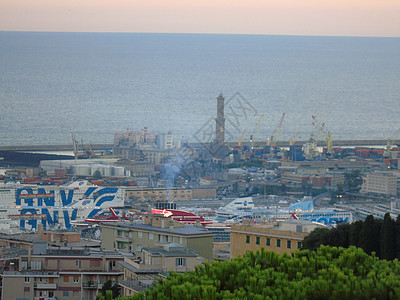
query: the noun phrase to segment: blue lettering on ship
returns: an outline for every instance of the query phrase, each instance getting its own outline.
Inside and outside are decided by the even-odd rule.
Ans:
[[[60,190],[60,196],[62,201],[62,205],[65,206],[71,203],[72,203],[74,192],[74,190],[70,190],[68,191],[68,195],[66,195],[66,191],[64,190]]]
[[[41,221],[45,230],[50,226],[54,226],[59,220],[59,214],[61,211],[64,218],[64,225],[67,229],[71,228],[71,221],[76,220],[78,211],[78,209],[62,209],[64,208],[56,209],[55,206],[55,194],[54,190],[46,191],[45,188],[39,188],[35,191],[31,188],[23,188],[17,189],[16,196],[16,205],[31,207],[31,208],[21,210],[20,215],[25,217],[20,219],[20,227],[28,229],[37,229],[38,221],[38,215],[31,219],[25,216],[30,214],[33,215],[41,214],[46,216]],[[105,188],[89,187],[84,194],[84,198],[92,197],[96,206],[101,206],[104,202],[113,201],[118,190],[118,188]],[[63,207],[70,204],[73,202],[74,190],[60,190],[59,193]],[[89,213],[89,217],[96,215],[102,209],[94,209]],[[42,195],[45,194],[54,194],[50,197],[34,197],[38,194]],[[51,211],[47,208],[52,208],[53,213],[51,216]],[[113,195],[102,196],[106,194],[115,194]],[[40,207],[38,209],[32,208],[35,206]],[[36,198],[38,203],[34,203]],[[24,195],[32,195],[30,196],[22,196]]]
[[[334,213],[326,213],[328,214],[324,214],[319,217],[314,216],[316,215],[308,214],[304,214],[302,218],[302,219],[320,223],[330,226],[333,226],[338,224],[339,223],[348,223],[349,219],[349,217],[339,217]]]

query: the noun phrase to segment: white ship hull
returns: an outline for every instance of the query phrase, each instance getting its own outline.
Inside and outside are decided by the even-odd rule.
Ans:
[[[14,184],[4,184],[0,186],[0,218],[4,219],[9,218],[15,219],[19,221],[21,227],[30,230],[37,229],[38,224],[42,224],[44,229],[54,226],[67,229],[71,227],[71,221],[82,221],[86,218],[90,218],[101,214],[106,211],[111,207],[124,207],[125,193],[121,188],[111,187],[102,187],[94,186],[86,181],[78,181],[66,186],[49,186]]]

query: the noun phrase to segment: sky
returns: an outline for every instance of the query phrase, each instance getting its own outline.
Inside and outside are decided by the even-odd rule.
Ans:
[[[0,0],[0,30],[5,31],[119,32],[194,33],[258,34],[287,35],[359,36],[377,36],[400,37],[400,0],[241,0],[115,0]]]

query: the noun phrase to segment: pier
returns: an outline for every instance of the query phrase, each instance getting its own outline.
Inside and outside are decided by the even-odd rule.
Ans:
[[[73,151],[73,144],[69,145],[31,145],[9,146],[0,146],[0,151]],[[387,140],[337,140],[333,141],[333,147],[356,146],[384,146],[387,144]],[[112,149],[114,145],[112,144],[92,144],[91,147],[94,150],[99,150]],[[282,147],[289,147],[289,141],[277,141],[276,145]],[[255,142],[254,147],[262,147],[267,144],[264,142]],[[296,141],[293,145],[304,145],[309,141]],[[235,146],[238,144],[234,142],[226,142],[230,146]],[[391,141],[392,145],[400,143],[400,141]],[[324,142],[322,141],[317,144],[320,146],[324,146]],[[242,143],[245,145],[250,144],[247,141]]]
[[[30,145],[8,146],[0,146],[0,151],[73,151],[73,145],[71,144],[69,145]],[[91,147],[94,150],[99,150],[112,149],[114,145],[112,144],[92,144]]]

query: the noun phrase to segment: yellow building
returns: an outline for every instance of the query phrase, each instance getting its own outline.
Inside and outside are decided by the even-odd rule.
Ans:
[[[230,257],[233,258],[245,254],[249,251],[256,251],[262,248],[279,253],[290,253],[301,248],[303,239],[314,229],[322,226],[309,221],[292,219],[279,222],[274,222],[259,224],[248,224],[232,225],[231,230],[231,234]]]

